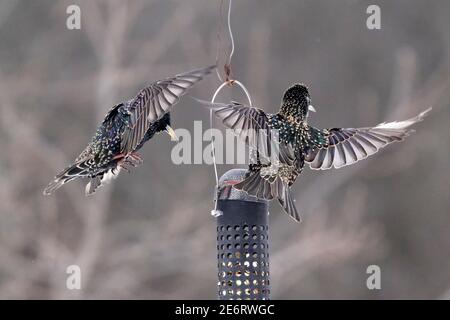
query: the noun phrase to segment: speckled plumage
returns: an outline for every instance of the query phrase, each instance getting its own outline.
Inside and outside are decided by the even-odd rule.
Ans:
[[[253,196],[269,200],[277,199],[287,213],[297,221],[300,221],[300,216],[291,195],[290,188],[303,170],[305,163],[309,164],[312,169],[323,169],[338,168],[352,164],[375,153],[380,149],[395,141],[401,141],[413,131],[409,127],[422,120],[431,108],[423,112],[416,117],[400,122],[382,123],[374,127],[362,128],[345,128],[319,129],[309,125],[308,120],[309,110],[316,111],[311,105],[311,100],[307,87],[302,84],[295,84],[284,93],[279,113],[273,114],[266,114],[263,110],[234,102],[227,104],[202,102],[213,109],[216,116],[221,119],[225,126],[234,130],[236,134],[248,144],[251,150],[249,169],[243,181],[234,184],[235,188],[244,191]],[[278,157],[273,158],[271,146],[274,139],[277,144]]]
[[[140,91],[133,99],[115,106],[107,113],[103,121],[98,128],[90,143],[76,159],[73,164],[57,175],[44,191],[44,195],[49,195],[66,183],[79,177],[90,178],[90,182],[86,185],[86,196],[94,193],[97,188],[115,178],[122,169],[127,170],[140,164],[143,160],[136,152],[150,139],[159,132],[166,131],[170,134],[174,134],[170,126],[170,110],[192,86],[214,70],[215,66],[196,70],[155,82]]]

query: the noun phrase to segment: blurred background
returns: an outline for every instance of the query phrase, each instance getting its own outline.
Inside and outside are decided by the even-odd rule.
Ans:
[[[0,0],[0,299],[92,299],[215,299],[217,278],[215,220],[210,215],[215,180],[211,165],[173,165],[169,156],[174,144],[163,134],[150,141],[142,151],[145,163],[87,199],[84,195],[85,180],[69,183],[52,197],[44,197],[41,192],[55,174],[69,164],[87,144],[106,111],[117,102],[127,100],[152,81],[215,62],[219,24],[219,1],[70,0]],[[392,145],[372,158],[339,170],[319,172],[306,169],[293,188],[305,222],[296,225],[274,202],[271,208],[271,271],[273,299],[391,299],[410,298],[450,299],[450,150],[449,146],[450,86],[450,2],[446,0],[346,1],[246,0],[233,2],[232,19],[236,48],[232,66],[234,76],[247,86],[256,105],[270,112],[277,111],[283,91],[294,82],[308,83],[316,113],[311,116],[310,123],[322,127],[349,127],[374,125],[385,120],[404,120],[433,105],[433,112],[404,143]],[[190,99],[183,99],[173,114],[173,127],[192,129],[194,120],[201,120],[207,128],[209,114]],[[208,100],[220,82],[214,74],[191,90],[191,95]],[[82,290],[66,290],[66,267],[75,264],[82,269]],[[66,8],[73,3],[81,7],[81,30],[66,29]],[[366,289],[366,268],[373,263],[381,267],[381,290]],[[366,29],[367,8],[371,3],[381,6],[381,30]],[[246,101],[238,89],[226,90],[219,98]],[[221,54],[230,43],[224,31]],[[220,165],[220,174],[233,167]]]

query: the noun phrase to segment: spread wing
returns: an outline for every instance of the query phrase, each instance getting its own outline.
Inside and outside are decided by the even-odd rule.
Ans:
[[[290,145],[280,144],[277,131],[272,129],[269,124],[269,116],[263,110],[236,102],[224,103],[213,103],[197,99],[197,101],[211,109],[216,117],[221,120],[226,127],[233,130],[234,134],[247,144],[252,149],[258,151],[261,161],[272,159],[276,155],[282,163],[292,165],[295,158],[293,149]]]
[[[178,103],[179,99],[195,84],[201,80],[215,69],[215,65],[206,68],[194,70],[186,73],[180,74],[168,79],[158,81],[143,89],[138,94],[127,106],[127,112],[129,115],[129,121],[122,137],[121,150],[124,153],[133,151],[142,140],[150,124],[160,119],[171,110],[174,105]]]
[[[364,159],[390,144],[397,141],[401,141],[415,130],[409,128],[416,123],[422,121],[426,115],[430,112],[431,107],[415,117],[404,121],[386,123],[382,123],[374,127],[364,128],[335,128],[328,130],[321,130],[314,128],[310,128],[315,132],[316,136],[323,136],[328,143],[321,145],[314,145],[308,152],[305,161],[309,162],[311,169],[324,170],[334,168],[340,168],[344,166],[350,165]]]

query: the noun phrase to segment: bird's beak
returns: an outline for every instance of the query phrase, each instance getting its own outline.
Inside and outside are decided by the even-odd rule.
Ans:
[[[171,141],[179,141],[179,140],[174,130],[168,125],[165,128],[165,132],[171,137]]]
[[[316,112],[316,109],[311,105],[309,105],[308,108],[309,111]]]

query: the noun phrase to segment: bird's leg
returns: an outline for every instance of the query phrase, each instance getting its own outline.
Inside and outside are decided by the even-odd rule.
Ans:
[[[237,184],[243,181],[237,180],[226,180],[228,181],[224,181],[223,184],[225,185],[232,186]]]
[[[125,156],[125,155],[121,153],[120,153],[116,155],[111,159],[114,160],[119,160],[126,157]]]

